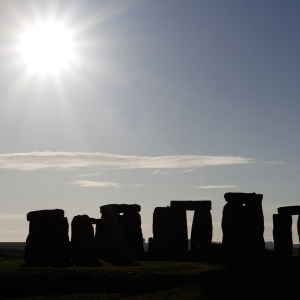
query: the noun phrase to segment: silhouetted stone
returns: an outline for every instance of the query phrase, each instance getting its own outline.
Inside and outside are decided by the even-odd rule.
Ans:
[[[191,201],[187,200],[183,201],[178,201],[172,200],[170,204],[170,207],[176,209],[191,210],[206,211],[211,210],[211,201],[206,200],[196,201]]]
[[[42,210],[29,212],[27,215],[27,221],[39,220],[41,219],[46,220],[44,219],[50,220],[62,218],[64,217],[64,211],[60,209],[56,209],[52,210]]]
[[[256,201],[256,199],[262,198],[263,195],[254,193],[235,193],[229,192],[224,195],[225,201],[232,204],[246,204],[250,202]]]
[[[101,219],[91,218],[90,217],[90,221],[92,225],[95,225],[101,222]]]
[[[206,247],[211,244],[212,240],[213,231],[212,222],[211,212],[209,210],[207,211],[195,210],[193,220],[191,232],[191,251],[198,251]]]
[[[244,207],[242,203],[230,203],[225,204],[223,211],[222,223],[221,223],[223,234],[222,246],[225,255],[233,257],[244,255],[243,254],[246,248],[245,233],[245,212]]]
[[[274,246],[275,254],[277,257],[284,258],[288,258],[292,257],[293,252],[293,248],[292,231],[291,229],[293,220],[292,221],[292,216],[288,214],[274,214],[273,217],[273,230]]]
[[[100,207],[100,213],[103,214],[112,214],[129,213],[136,213],[140,212],[141,208],[140,205],[134,204],[109,204]]]
[[[36,265],[46,265],[65,266],[70,264],[70,248],[68,232],[69,227],[67,218],[64,218],[64,211],[56,209],[57,210],[44,210],[31,212],[26,216],[30,220],[29,229],[29,234],[26,241],[24,260],[27,264]]]
[[[180,253],[188,250],[188,242],[187,227],[186,212],[185,210],[175,209],[168,207],[156,207],[153,214],[153,251],[154,255],[166,257],[172,257],[172,255],[180,255]]]
[[[72,230],[71,245],[71,256],[74,263],[78,265],[93,265],[98,263],[96,255],[95,247],[94,234],[94,230],[90,220],[89,216],[85,215],[78,215],[73,218],[71,225]]]
[[[69,226],[67,218],[63,217],[64,218],[57,219],[49,224],[49,236],[50,244],[48,250],[48,254],[49,264],[53,266],[65,266],[70,264],[70,244],[68,232],[69,232]]]
[[[295,215],[299,215],[300,213],[300,206],[296,205],[298,206],[289,206],[281,207],[277,208],[278,213],[281,214]]]
[[[252,256],[261,256],[265,254],[264,228],[264,218],[262,206],[262,201],[263,195],[258,194],[254,196],[256,197],[251,198],[246,201],[246,205],[244,206],[245,214],[245,231],[244,233],[245,237],[246,249],[245,254]]]
[[[132,259],[132,255],[130,251],[129,242],[127,241],[127,237],[124,230],[123,221],[122,216],[117,214],[103,214],[101,218],[101,226],[99,234],[100,240],[99,246],[101,258],[107,261],[128,261]]]
[[[262,203],[263,195],[254,193],[227,193],[223,196],[228,203],[224,206],[222,222],[223,238],[223,248],[225,254],[232,257],[245,255],[256,256],[260,256],[265,254],[265,245],[263,236],[264,230],[264,219],[262,207]]]
[[[300,243],[300,214],[298,217],[297,223],[297,227],[298,239]],[[300,246],[299,248],[299,255],[300,253]]]
[[[133,260],[134,259],[140,259],[144,251],[143,240],[143,236],[141,226],[141,219],[140,214],[136,212],[134,213],[125,212],[122,217],[122,221],[124,230],[124,234],[126,237],[126,243],[127,243],[126,247],[128,247]]]

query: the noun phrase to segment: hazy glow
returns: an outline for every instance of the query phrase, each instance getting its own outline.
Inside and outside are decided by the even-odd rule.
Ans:
[[[44,72],[48,72],[57,71],[68,66],[73,59],[73,49],[71,34],[65,27],[63,24],[58,24],[51,22],[44,23],[41,23],[35,26],[30,27],[25,33],[22,38],[22,45],[21,49],[24,60],[29,67],[34,70]]]

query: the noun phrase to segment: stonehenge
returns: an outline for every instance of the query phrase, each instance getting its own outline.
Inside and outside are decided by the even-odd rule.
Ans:
[[[98,260],[97,260],[95,244],[94,237],[94,230],[91,219],[86,215],[78,215],[73,218],[71,225],[72,236],[71,237],[71,257],[73,262],[77,265],[92,265],[96,264]]]
[[[32,265],[49,265],[53,266],[70,265],[70,245],[68,232],[69,228],[68,220],[64,216],[64,210],[54,209],[56,210],[43,210],[30,212],[26,215],[29,222],[29,233],[26,242],[24,258],[25,263]]]
[[[223,234],[222,246],[225,255],[232,257],[245,256],[260,256],[265,254],[265,244],[263,235],[264,231],[264,217],[262,207],[262,203],[263,195],[254,193],[226,193],[224,196],[226,203],[223,210],[222,225],[221,223]]]
[[[224,206],[221,226],[223,234],[221,247],[212,247],[219,245],[212,244],[213,229],[211,212],[212,204],[210,200],[196,201],[171,201],[168,207],[155,207],[153,214],[153,221],[152,225],[153,237],[149,238],[148,249],[148,254],[144,253],[144,247],[140,213],[141,209],[140,205],[134,204],[108,204],[100,207],[101,218],[91,218],[87,215],[76,215],[71,222],[71,238],[69,242],[69,225],[63,210],[59,209],[32,211],[27,214],[27,221],[29,221],[29,232],[26,241],[24,260],[26,264],[38,266],[64,266],[71,265],[71,261],[77,265],[96,265],[99,259],[112,262],[128,262],[145,258],[158,259],[172,259],[176,260],[208,257],[217,251],[221,255],[232,258],[239,257],[255,257],[265,255],[264,228],[264,218],[262,206],[263,195],[254,193],[226,193],[224,197],[226,202]],[[300,205],[278,207],[277,214],[273,214],[273,226],[274,252],[277,258],[291,258],[293,254],[292,223],[292,215],[298,215],[297,228],[300,241]],[[194,211],[190,240],[190,252],[189,243],[186,211]]]
[[[129,205],[123,204],[110,204],[99,207],[102,215],[100,220],[96,226],[96,233],[95,238],[98,257],[109,261],[129,261],[140,258],[144,251],[142,230],[141,227],[141,218],[139,213],[142,208],[136,204]]]
[[[292,219],[292,215],[298,215],[298,219],[297,226],[298,235],[300,238],[300,220],[299,222],[300,214],[300,206],[286,206],[277,208],[278,214],[273,214],[273,231],[274,247],[275,255],[280,258],[291,258],[293,253],[292,225],[293,221]]]
[[[184,256],[188,250],[188,236],[186,210],[195,210],[191,234],[191,251],[196,252],[211,244],[212,238],[212,222],[210,210],[211,210],[211,201],[171,201],[170,207],[156,207],[153,214],[153,238],[149,242],[149,250],[154,256],[164,258],[171,255]]]

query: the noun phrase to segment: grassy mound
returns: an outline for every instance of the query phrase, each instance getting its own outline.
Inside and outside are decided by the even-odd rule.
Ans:
[[[21,260],[0,260],[0,299],[14,298],[31,299],[145,299],[299,299],[298,283],[300,276],[300,260],[296,257],[287,261],[276,260],[273,256],[263,260],[237,260],[233,261],[223,260],[200,262],[142,261],[130,266],[116,266],[106,263],[99,267],[39,268],[22,267],[23,263]]]

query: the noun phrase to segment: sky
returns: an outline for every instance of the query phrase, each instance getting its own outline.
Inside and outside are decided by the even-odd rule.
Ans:
[[[300,185],[300,141],[299,137],[300,85],[300,1],[192,0],[93,0],[53,1],[1,0],[0,5],[0,242],[25,241],[28,233],[27,212],[35,210],[60,208],[64,210],[70,224],[75,215],[86,214],[94,218],[101,218],[99,206],[112,203],[141,205],[142,228],[145,239],[152,237],[152,220],[154,208],[169,206],[171,200],[212,200],[213,241],[222,241],[221,221],[225,192],[263,193],[263,207],[265,219],[265,241],[272,241],[272,216],[280,206],[299,205]],[[61,26],[56,36],[65,29],[69,35],[72,54],[63,58],[64,67],[50,70],[56,62],[49,59],[54,50],[49,52],[43,62],[49,66],[49,70],[35,68],[24,57],[24,37],[30,29],[49,22]],[[293,227],[294,243],[298,242],[295,215]],[[188,211],[188,225],[192,223],[193,213]],[[64,45],[62,41],[53,44]]]

